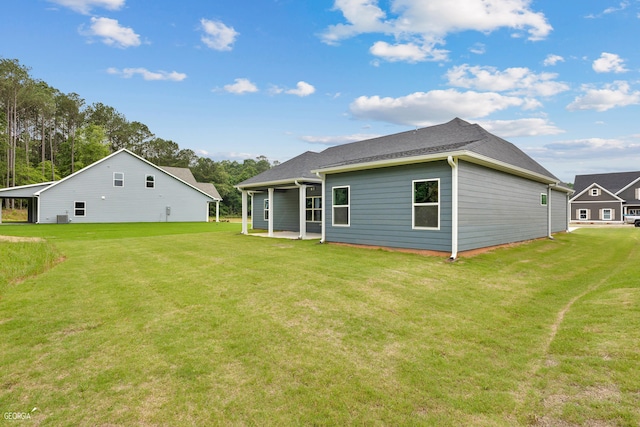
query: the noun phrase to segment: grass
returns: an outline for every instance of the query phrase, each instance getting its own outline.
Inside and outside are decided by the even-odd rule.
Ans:
[[[19,271],[1,270],[5,282],[0,282],[0,412],[31,412],[31,420],[44,425],[340,425],[349,424],[398,425],[558,426],[589,425],[637,426],[640,422],[640,332],[637,326],[640,292],[637,276],[640,234],[637,229],[587,229],[448,263],[441,258],[296,241],[240,236],[238,223],[148,224],[1,226],[0,234],[45,238],[46,242],[22,243],[0,242],[0,254],[9,250],[42,263]],[[66,260],[52,267],[52,262],[63,254]]]
[[[26,209],[5,209],[0,207],[2,210],[1,214],[2,214],[1,218],[2,222],[26,222],[28,219],[28,213]],[[0,206],[2,203],[0,200]]]

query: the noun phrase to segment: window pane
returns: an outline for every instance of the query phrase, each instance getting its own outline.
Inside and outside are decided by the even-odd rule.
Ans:
[[[306,198],[306,208],[309,209],[313,207],[313,198]]]
[[[333,201],[334,205],[348,205],[348,188],[343,187],[341,188],[334,188],[333,191]]]
[[[322,211],[318,210],[316,210],[314,216],[315,217],[314,220],[318,222],[322,221]]]
[[[547,195],[545,194],[541,194],[541,204],[543,205],[547,205]]]
[[[311,210],[307,210],[306,213],[306,221],[313,221],[313,211]]]
[[[318,198],[314,198],[314,208],[320,209],[321,208],[322,200],[320,197],[316,197]]]
[[[414,206],[414,223],[416,227],[429,227],[436,228],[439,226],[438,221],[438,206]]]
[[[333,217],[333,222],[334,224],[343,225],[348,225],[349,223],[349,208],[347,207],[334,207],[333,211],[334,219]]]
[[[420,182],[414,182],[414,203],[438,203],[438,181],[422,181]]]

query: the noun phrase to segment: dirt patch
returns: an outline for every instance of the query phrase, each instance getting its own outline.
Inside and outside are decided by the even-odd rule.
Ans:
[[[44,239],[37,237],[26,237],[10,236],[6,236],[0,235],[0,243],[1,241],[14,242],[42,242],[45,240]]]

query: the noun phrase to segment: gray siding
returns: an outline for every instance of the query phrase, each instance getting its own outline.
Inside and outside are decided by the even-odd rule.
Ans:
[[[612,219],[609,221],[622,221],[622,203],[618,201],[616,202],[578,203],[574,202],[571,205],[571,215],[572,221],[580,221],[579,216],[579,210],[584,209],[589,210],[589,217],[586,221],[604,221],[601,216],[602,209],[612,209]]]
[[[451,167],[444,161],[437,162],[328,175],[325,184],[325,205],[326,241],[335,242],[445,251],[451,251]],[[413,195],[412,180],[440,178],[440,230],[412,230],[412,205]],[[332,226],[332,187],[350,185],[350,227]]]
[[[636,191],[640,186],[640,182],[638,182],[633,185],[617,195],[621,198],[627,201],[632,201],[637,200],[636,195]]]
[[[594,185],[587,188],[583,193],[574,199],[574,201],[589,202],[595,202],[612,201],[617,199],[613,196],[608,192]],[[600,190],[600,194],[596,196],[591,196],[591,189],[596,188]]]
[[[553,233],[567,231],[569,218],[569,209],[567,193],[559,191],[552,190],[550,199],[551,207],[551,228]]]
[[[469,250],[548,236],[547,206],[540,205],[540,193],[547,194],[547,185],[477,165],[460,161],[459,166],[459,251]]]
[[[126,222],[188,222],[208,220],[208,202],[213,201],[203,194],[126,152],[121,152],[81,171],[77,174],[42,192],[40,196],[40,209],[39,222],[44,223],[55,223],[58,215],[68,215],[70,220],[75,223]],[[74,215],[74,201],[86,202],[86,216],[82,217]],[[114,187],[113,172],[124,172],[124,187]],[[155,175],[155,189],[146,188],[145,180],[146,174]],[[167,206],[171,209],[169,217],[165,214]]]

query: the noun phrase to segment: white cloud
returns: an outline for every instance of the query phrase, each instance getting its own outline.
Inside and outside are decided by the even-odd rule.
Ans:
[[[468,50],[472,53],[479,55],[485,54],[486,52],[486,45],[482,43],[476,43]]]
[[[625,81],[617,81],[613,83],[604,85],[603,89],[597,89],[590,85],[583,85],[582,88],[584,95],[576,97],[573,102],[567,106],[567,110],[571,111],[582,110],[595,110],[601,112],[617,107],[640,104],[640,91],[631,91],[630,85]]]
[[[524,118],[526,119],[506,120],[485,121],[478,123],[488,131],[503,138],[507,138],[527,136],[556,135],[565,132],[546,119],[542,118]]]
[[[419,46],[413,43],[399,44],[390,45],[389,43],[382,41],[377,41],[370,49],[370,53],[391,62],[404,61],[413,63],[428,60],[439,61],[443,61],[447,59],[448,51],[437,49],[432,46]]]
[[[381,136],[377,134],[351,134],[353,135],[330,136],[301,136],[300,138],[301,140],[312,144],[316,144],[332,146],[365,140],[375,138]]]
[[[583,160],[588,161],[596,159],[602,166],[602,161],[606,160],[610,169],[612,164],[620,168],[619,170],[629,170],[628,167],[620,166],[626,163],[631,163],[630,167],[634,167],[633,162],[640,154],[640,140],[636,134],[631,136],[619,138],[594,138],[567,140],[559,141],[545,145],[536,149],[536,157],[554,159],[562,158],[565,162],[568,160],[575,162]]]
[[[201,41],[209,48],[220,51],[228,51],[232,50],[232,46],[239,34],[233,27],[230,27],[219,21],[208,20],[204,18],[200,20],[201,25],[201,29],[204,33],[201,37]]]
[[[254,83],[249,80],[245,78],[236,78],[234,84],[228,84],[223,87],[224,90],[230,93],[238,94],[251,93],[258,92],[258,87]]]
[[[543,62],[544,67],[545,66],[553,66],[557,64],[559,62],[563,62],[566,60],[561,56],[553,54],[549,54],[545,59]]]
[[[397,98],[374,96],[370,97],[362,96],[354,100],[350,106],[350,112],[357,118],[377,120],[396,124],[416,126],[427,126],[447,121],[452,117],[473,118],[485,117],[494,112],[506,109],[525,105],[525,101],[517,97],[504,96],[494,92],[486,92],[482,93],[473,91],[461,92],[454,89],[436,90],[428,92],[418,92],[405,96]]]
[[[292,89],[283,91],[287,94],[295,95],[300,97],[304,97],[312,94],[316,91],[313,85],[303,81],[297,83],[296,89]]]
[[[148,70],[144,68],[125,68],[121,70],[114,68],[110,68],[106,71],[110,74],[120,75],[124,78],[130,78],[136,75],[140,75],[144,80],[151,81],[181,81],[187,78],[187,75],[183,73],[179,73],[175,71],[170,72],[162,71],[162,70],[154,72]]]
[[[93,8],[97,7],[109,10],[120,10],[124,5],[126,0],[48,0],[51,2],[71,9],[78,13],[89,14]]]
[[[565,83],[554,81],[558,74],[552,73],[544,73],[536,74],[527,68],[519,67],[507,68],[503,72],[493,67],[473,66],[465,64],[447,70],[446,76],[450,85],[463,88],[501,92],[505,91],[513,94],[549,97],[568,90],[569,86]]]
[[[393,37],[395,45],[380,41],[374,44],[370,52],[389,60],[406,60],[412,62],[430,60],[441,61],[446,51],[436,49],[436,45],[444,45],[446,36],[452,33],[467,31],[476,31],[488,33],[501,28],[508,28],[518,31],[527,31],[529,40],[542,40],[553,30],[542,13],[532,11],[529,7],[529,0],[439,0],[391,0],[388,13],[380,7],[378,0],[335,0],[334,9],[343,13],[346,23],[329,26],[321,36],[322,40],[328,44],[336,44],[343,40],[360,34],[377,33]]]
[[[141,43],[139,35],[134,32],[131,28],[120,26],[117,20],[103,17],[92,17],[90,29],[86,32],[81,28],[80,33],[89,36],[94,36],[102,38],[103,43],[112,46],[124,48],[139,46]]]
[[[592,65],[593,69],[598,73],[605,73],[609,72],[620,73],[630,71],[624,67],[624,60],[620,58],[617,54],[602,52],[601,57],[594,61]]]

